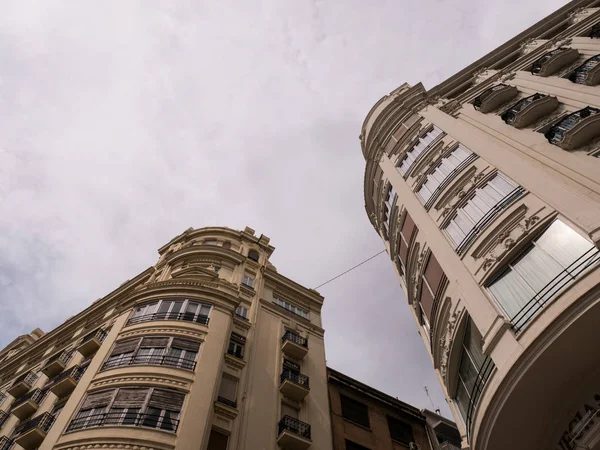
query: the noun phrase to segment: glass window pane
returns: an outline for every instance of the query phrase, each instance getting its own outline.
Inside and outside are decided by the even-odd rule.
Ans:
[[[496,280],[493,284],[488,287],[490,291],[501,307],[509,318],[513,318],[535,295],[535,291],[523,279],[519,274],[509,269],[501,278]]]
[[[466,389],[461,380],[459,380],[456,395],[456,401],[459,410],[464,420],[466,423],[468,410],[469,402],[469,395]]]
[[[574,262],[590,249],[593,248],[593,244],[584,238],[571,228],[561,221],[557,220],[550,226],[536,242],[536,245],[542,249],[554,259],[559,262],[564,269]]]
[[[514,271],[518,272],[521,276],[532,288],[536,293],[542,289],[555,277],[560,273],[563,269],[557,262],[546,253],[538,247],[534,246],[517,261],[512,264]]]

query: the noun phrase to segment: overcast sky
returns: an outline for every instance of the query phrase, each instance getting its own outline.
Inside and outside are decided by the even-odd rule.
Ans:
[[[38,326],[47,331],[156,262],[156,249],[189,227],[221,225],[242,229],[247,225],[270,237],[276,250],[271,260],[282,274],[312,288],[384,248],[366,217],[363,198],[364,162],[357,137],[365,115],[377,100],[407,80],[430,88],[565,3],[561,0],[483,0],[359,1],[355,0],[171,1],[14,1],[0,1],[0,326],[0,347]],[[328,365],[416,406],[448,410],[387,255],[381,255],[368,264],[322,288]],[[433,407],[422,387],[429,386]]]

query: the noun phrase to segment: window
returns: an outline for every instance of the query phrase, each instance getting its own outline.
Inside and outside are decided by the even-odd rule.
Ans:
[[[259,254],[257,250],[252,249],[248,251],[248,258],[256,262],[260,261],[259,260]]]
[[[593,264],[597,263],[600,259],[599,252],[592,243],[580,235],[560,220],[556,220],[520,255],[507,265],[507,269],[488,285],[488,289],[505,313],[517,327],[522,326],[534,316],[538,310],[567,284],[574,280]]]
[[[210,304],[205,303],[183,298],[175,298],[171,299],[165,299],[137,306],[133,314],[128,323],[129,324],[155,320],[180,320],[191,321],[205,324],[208,323],[208,319],[211,308]]]
[[[414,438],[411,426],[408,424],[400,420],[390,416],[387,416],[388,427],[392,440],[399,442],[403,444],[408,445],[412,442],[414,442]]]
[[[252,276],[246,273],[243,274],[242,284],[249,288],[253,289],[254,287],[255,278]]]
[[[157,428],[169,431],[175,431],[178,424],[180,411],[186,394],[175,390],[158,388],[123,387],[121,388],[101,391],[88,394],[75,418],[71,422],[66,431],[71,431],[94,426],[115,425],[130,425]]]
[[[248,309],[243,306],[238,306],[235,311],[235,314],[238,316],[243,318],[244,319],[248,320]]]
[[[354,442],[350,441],[346,439],[345,442],[345,450],[370,450],[369,448],[365,447]]]
[[[431,148],[431,144],[444,134],[440,129],[434,126],[431,130],[421,137],[413,147],[409,149],[405,156],[397,165],[398,170],[402,176],[405,176],[409,171],[422,153]]]
[[[227,450],[228,440],[228,435],[224,434],[213,429],[210,433],[208,445],[207,450]]]
[[[400,234],[399,251],[400,259],[403,267],[407,267],[409,251],[412,242],[418,231],[417,227],[411,217],[407,212],[404,219],[401,229]]]
[[[102,367],[103,370],[129,365],[164,365],[182,368],[189,370],[194,370],[196,360],[200,345],[199,342],[183,338],[164,336],[149,336],[142,338],[124,339],[116,343],[109,357]]]
[[[232,332],[230,341],[228,349],[228,354],[229,354],[243,360],[245,340],[246,341],[245,337],[238,334]]]
[[[467,424],[469,421],[469,408],[470,404],[476,405],[480,391],[479,389],[475,389],[476,384],[486,383],[487,379],[483,379],[481,370],[484,365],[486,359],[482,349],[482,339],[481,335],[477,329],[472,323],[471,319],[467,318],[466,328],[462,346],[461,359],[458,376],[458,382],[455,401],[462,416]]]
[[[471,198],[458,209],[455,215],[445,228],[446,232],[457,249],[466,237],[473,232],[478,232],[478,226],[491,218],[490,215],[495,210],[499,211],[506,206],[506,201],[511,198],[516,188],[517,187],[502,174],[498,173],[495,177],[490,180],[483,186],[474,190]]]
[[[276,297],[274,297],[274,303],[287,310],[306,319],[309,319],[309,312],[291,303],[286,300]]]
[[[392,214],[391,216],[392,209],[396,201],[398,196],[391,184],[389,184],[388,190],[385,202],[384,211],[384,226],[386,234],[386,239],[390,239],[388,237],[391,224],[391,220]]]
[[[218,245],[218,241],[215,239],[207,239],[203,241],[203,245],[209,245],[216,246]]]
[[[432,173],[428,175],[426,180],[417,193],[418,196],[423,204],[427,204],[433,198],[437,197],[439,190],[444,188],[447,184],[460,170],[463,166],[463,162],[472,157],[473,153],[459,145],[456,149],[442,159],[438,166]]]
[[[341,405],[342,411],[342,416],[346,419],[359,424],[368,428],[370,428],[370,423],[369,416],[368,407],[362,403],[358,401],[340,394]]]
[[[445,285],[446,277],[439,263],[433,254],[430,254],[423,274],[419,301],[422,314],[421,320],[424,327],[429,332],[430,328],[430,324],[433,319],[433,315],[436,303],[440,296]]]
[[[232,378],[223,375],[220,386],[218,396],[218,401],[225,404],[235,408],[237,405],[236,398],[237,400],[237,388],[238,382]]]

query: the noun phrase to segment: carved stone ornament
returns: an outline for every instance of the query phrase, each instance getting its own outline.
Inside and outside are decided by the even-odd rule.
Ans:
[[[415,265],[415,269],[411,278],[413,288],[412,293],[412,304],[414,308],[418,308],[418,282],[424,262],[426,251],[425,247],[423,245],[423,249],[420,253],[418,257]],[[416,247],[414,251],[418,251],[418,247]]]
[[[442,217],[445,217],[449,215],[451,211],[453,211],[467,193],[476,187],[479,182],[487,175],[481,171],[479,173],[475,172],[467,182],[463,184],[461,189],[455,193],[453,197],[445,206],[442,211]]]
[[[216,414],[225,418],[231,420],[235,419],[237,417],[238,413],[237,409],[231,407],[223,404],[219,402],[215,402],[214,405],[214,409]]]
[[[537,40],[534,38],[528,38],[520,44],[521,53],[524,55],[528,54],[535,50],[538,46],[542,45],[545,41],[543,40]]]
[[[447,372],[448,364],[453,334],[456,327],[460,311],[457,309],[455,309],[448,319],[445,329],[445,332],[441,338],[439,342],[441,350],[440,373],[445,379]],[[450,301],[450,298],[446,298],[446,301]]]
[[[532,229],[540,220],[538,212],[524,218],[512,229],[499,234],[495,244],[492,249],[484,259],[481,267],[484,271],[488,271],[495,263],[504,257],[504,255],[518,243],[527,236]]]
[[[586,19],[586,18],[597,10],[596,8],[590,8],[580,7],[573,10],[569,15],[569,23],[574,24],[581,22]]]
[[[473,72],[474,84],[478,84],[486,80],[496,73],[495,71],[491,70],[486,67],[482,67],[477,70]]]

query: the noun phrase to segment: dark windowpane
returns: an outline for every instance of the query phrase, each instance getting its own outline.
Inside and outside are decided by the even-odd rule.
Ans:
[[[351,441],[347,440],[345,440],[345,449],[348,450],[371,450],[368,448]]]
[[[343,395],[340,395],[341,404],[343,417],[366,427],[370,427],[370,424],[368,408],[367,406],[355,400],[350,398]]]
[[[227,450],[228,436],[222,433],[220,433],[214,430],[211,430],[207,450]]]
[[[400,420],[393,417],[387,416],[388,425],[390,433],[391,438],[396,441],[407,445],[414,441],[414,439],[411,426],[408,424]]]

